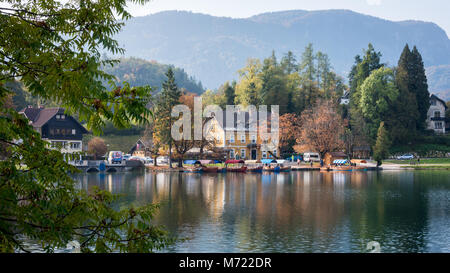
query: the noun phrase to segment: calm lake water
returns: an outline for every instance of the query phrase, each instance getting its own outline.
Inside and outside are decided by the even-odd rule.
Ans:
[[[118,205],[126,206],[132,203],[138,205],[153,202],[161,203],[161,208],[156,218],[157,223],[164,225],[173,235],[188,239],[169,248],[168,252],[364,252],[366,244],[372,240],[381,243],[381,252],[450,252],[450,171],[393,171],[371,172],[335,172],[325,173],[315,172],[295,172],[275,174],[244,174],[234,173],[212,174],[164,173],[145,173],[83,174],[76,176],[83,188],[88,189],[95,186],[123,195]]]

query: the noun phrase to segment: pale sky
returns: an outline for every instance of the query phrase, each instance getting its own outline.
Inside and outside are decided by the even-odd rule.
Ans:
[[[361,13],[374,16],[393,21],[410,20],[418,20],[431,22],[435,23],[445,30],[448,36],[450,36],[450,0],[154,0],[144,6],[129,5],[129,9],[134,16],[141,16],[167,10],[182,10],[208,14],[216,16],[221,16],[237,18],[244,18],[264,12],[290,10],[298,9],[307,10],[342,9],[349,9]]]

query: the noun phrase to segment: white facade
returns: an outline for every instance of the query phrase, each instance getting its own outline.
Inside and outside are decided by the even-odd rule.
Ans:
[[[446,107],[445,103],[434,95],[432,95],[430,99],[430,107],[427,114],[427,128],[431,130],[434,130],[435,133],[445,133],[445,126],[446,128],[445,119],[445,115]]]
[[[82,152],[82,141],[78,140],[57,140],[53,139],[51,140],[47,139],[43,139],[50,143],[52,149],[53,148],[61,147],[61,152],[64,153],[78,153]]]

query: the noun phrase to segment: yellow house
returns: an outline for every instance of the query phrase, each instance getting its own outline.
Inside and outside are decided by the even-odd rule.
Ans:
[[[215,117],[208,122],[206,132],[206,138],[212,141],[214,141],[215,147],[221,148],[227,151],[228,157],[230,159],[257,160],[268,158],[277,158],[279,155],[279,149],[275,141],[270,138],[264,141],[261,138],[256,128],[249,128],[249,113],[244,111],[245,123],[240,126],[237,120],[237,114],[235,114],[234,126],[228,127],[223,125],[227,125],[224,111],[222,122]]]

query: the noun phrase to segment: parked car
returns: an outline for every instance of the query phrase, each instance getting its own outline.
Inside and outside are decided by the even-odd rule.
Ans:
[[[398,160],[410,160],[414,158],[414,155],[410,154],[404,154],[402,155],[397,157]]]
[[[123,159],[123,153],[120,151],[110,151],[108,157],[108,163],[111,164],[121,164]]]
[[[320,162],[320,155],[321,154],[312,152],[308,152],[303,154],[303,160],[306,162]]]
[[[167,156],[161,156],[157,157],[156,162],[157,160],[157,164],[168,164],[169,160]]]
[[[131,155],[129,154],[125,154],[127,155],[123,155],[123,160],[125,160],[125,161],[130,159],[131,157]]]

